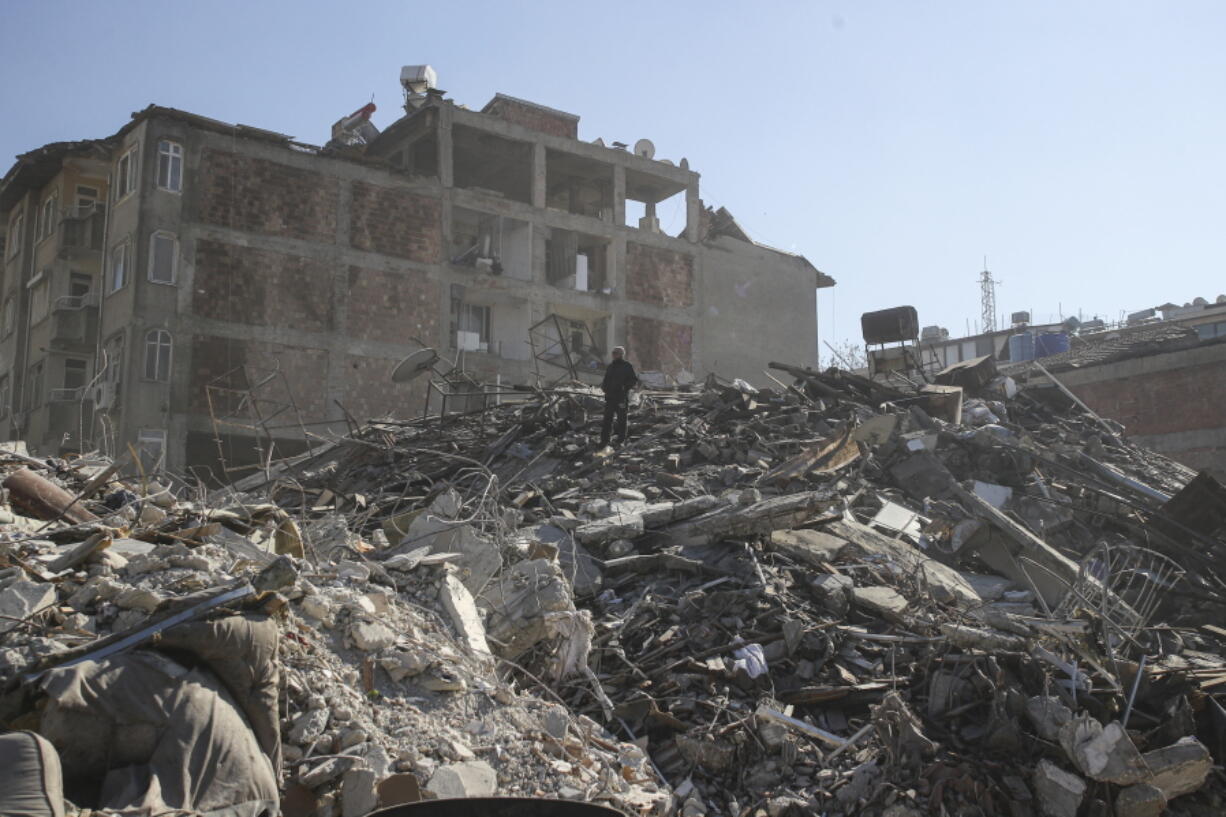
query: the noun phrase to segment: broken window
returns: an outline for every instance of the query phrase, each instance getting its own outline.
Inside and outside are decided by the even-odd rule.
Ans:
[[[76,188],[77,199],[76,200],[76,206],[80,212],[84,212],[95,206],[100,197],[99,191],[96,187],[79,185]]]
[[[74,298],[86,299],[92,289],[92,275],[82,272],[74,271],[70,274],[69,289],[69,297]]]
[[[492,274],[504,274],[522,280],[531,280],[531,225],[526,221],[455,207],[453,211],[450,250],[452,264],[469,267]]]
[[[167,432],[163,429],[140,429],[138,433],[137,446],[143,470],[146,474],[160,470],[164,465]]]
[[[123,199],[135,190],[137,178],[137,147],[133,146],[121,156],[116,166],[115,177],[115,201],[117,202]]]
[[[9,413],[10,405],[10,376],[6,374],[0,377],[0,418],[7,417]]]
[[[613,165],[555,150],[546,150],[546,207],[576,214],[611,220],[613,201]]]
[[[126,282],[126,274],[128,266],[129,252],[129,243],[125,241],[112,249],[108,271],[108,280],[107,293],[114,293],[123,287]]]
[[[74,390],[82,388],[88,380],[87,375],[88,361],[81,359],[67,358],[64,362],[63,389],[68,390]]]
[[[148,277],[151,282],[167,284],[174,284],[176,280],[177,254],[178,246],[177,238],[171,233],[160,231],[151,236]]]
[[[164,382],[169,381],[170,373],[172,346],[172,338],[170,333],[163,329],[154,329],[147,332],[145,339],[144,378],[151,381]]]
[[[10,296],[4,300],[2,313],[0,311],[0,337],[5,337],[10,334],[15,330],[15,322],[16,302],[14,296]]]
[[[491,339],[491,307],[464,303],[464,287],[452,284],[451,293],[451,305],[450,340],[451,348],[463,351],[472,351],[489,352]]]
[[[117,387],[121,381],[123,362],[124,340],[122,331],[110,337],[107,341],[105,347],[105,381],[113,387]]]
[[[468,188],[526,203],[532,203],[533,147],[530,143],[511,140],[469,127],[457,126],[453,128],[453,182],[456,187]]]
[[[547,279],[550,284],[561,288],[592,292],[601,292],[607,289],[608,242],[603,239],[566,230],[554,228],[546,243]]]
[[[158,162],[157,187],[172,192],[181,192],[182,183],[183,150],[180,144],[170,141],[160,141],[158,147]]]

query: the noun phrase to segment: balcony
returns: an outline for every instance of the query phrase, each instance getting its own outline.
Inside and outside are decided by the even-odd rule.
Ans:
[[[62,216],[59,233],[59,254],[69,257],[82,253],[102,251],[103,245],[103,235],[105,223],[105,204],[95,203],[90,205],[68,208]]]
[[[51,333],[50,340],[55,348],[62,348],[80,346],[93,346],[98,327],[98,297],[94,292],[81,296],[61,296],[53,302],[51,312]]]

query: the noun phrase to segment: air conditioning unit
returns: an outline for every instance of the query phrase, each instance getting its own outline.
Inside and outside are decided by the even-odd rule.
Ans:
[[[96,409],[108,409],[113,405],[115,397],[115,388],[114,384],[108,381],[103,381],[94,385],[90,393],[90,397]]]

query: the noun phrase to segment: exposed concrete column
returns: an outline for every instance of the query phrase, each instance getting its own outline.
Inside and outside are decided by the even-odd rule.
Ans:
[[[699,195],[698,177],[695,173],[686,190],[686,202],[687,222],[685,236],[688,241],[697,243],[699,239],[699,233],[701,202]]]
[[[547,178],[546,149],[544,145],[538,142],[533,144],[532,206],[541,209],[546,208],[547,194]]]
[[[444,187],[449,188],[454,185],[453,160],[453,139],[452,135],[453,109],[451,105],[444,104],[438,107],[439,119],[437,135],[438,155],[438,170],[440,182]]]
[[[618,227],[625,225],[625,208],[626,188],[625,167],[621,165],[613,165],[613,224]]]

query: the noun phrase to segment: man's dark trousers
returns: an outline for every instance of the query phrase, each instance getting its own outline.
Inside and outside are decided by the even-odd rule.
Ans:
[[[616,420],[616,433],[619,441],[624,442],[626,438],[627,428],[628,394],[606,396],[603,417],[601,443],[602,447],[609,445],[611,433]]]

